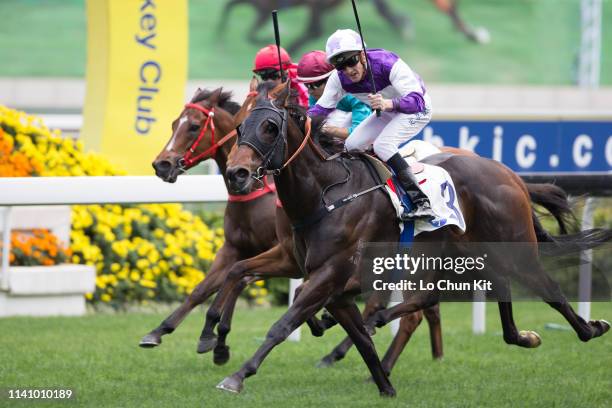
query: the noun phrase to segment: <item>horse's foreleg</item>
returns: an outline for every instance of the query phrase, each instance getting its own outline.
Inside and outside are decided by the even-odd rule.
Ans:
[[[336,362],[344,358],[346,354],[350,349],[352,347],[353,343],[350,337],[346,337],[343,341],[336,346],[330,353],[322,358],[317,365],[319,367],[328,367],[332,365]],[[367,320],[374,313],[385,308],[385,304],[383,304],[377,296],[373,295],[368,300],[362,313],[363,320]]]
[[[218,336],[217,343],[214,349],[214,353],[213,360],[215,364],[220,365],[225,364],[229,358],[229,348],[226,344],[226,339],[231,329],[231,322],[236,302],[241,292],[248,284],[261,278],[275,278],[279,277],[298,278],[302,277],[301,272],[293,260],[283,249],[279,244],[266,253],[265,257],[260,258],[255,262],[250,262],[251,268],[243,270],[243,277],[239,284],[235,286],[230,295],[224,304],[221,319],[217,328]]]
[[[161,337],[166,334],[172,333],[184,319],[190,311],[210,297],[213,293],[217,291],[223,281],[228,270],[228,266],[236,262],[239,253],[232,247],[224,244],[219,250],[211,266],[211,269],[182,304],[156,328],[142,338],[139,345],[142,347],[149,348],[160,345],[162,341]]]
[[[207,311],[205,324],[201,334],[198,349],[198,353],[205,353],[212,350],[217,344],[217,336],[214,332],[215,327],[222,317],[222,308],[233,292],[238,295],[242,289],[238,290],[234,287],[251,271],[261,271],[269,267],[268,262],[274,262],[279,256],[278,251],[280,250],[278,244],[272,248],[254,257],[235,263],[228,272],[227,277],[223,283],[213,302]]]
[[[345,330],[355,345],[371,373],[373,379],[379,389],[380,394],[386,396],[395,396],[395,391],[388,378],[379,359],[372,340],[365,328],[363,320],[355,303],[351,300],[350,302],[335,302],[330,304],[326,307],[338,322]]]
[[[242,392],[244,379],[255,374],[269,352],[278,344],[282,342],[296,329],[305,322],[307,318],[315,314],[329,299],[335,288],[333,282],[335,278],[333,267],[327,267],[316,274],[312,274],[308,284],[304,286],[300,295],[284,314],[271,328],[267,334],[266,339],[253,356],[236,372],[222,381],[216,388],[236,393]]]
[[[429,308],[424,309],[423,313],[428,323],[430,335],[430,339],[432,354],[433,359],[442,359],[443,355],[443,350],[442,331],[439,304],[437,304]]]

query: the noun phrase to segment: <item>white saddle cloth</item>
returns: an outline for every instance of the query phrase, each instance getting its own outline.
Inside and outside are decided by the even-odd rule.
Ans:
[[[415,174],[417,180],[422,191],[429,199],[436,218],[430,221],[415,220],[414,237],[423,232],[433,231],[447,225],[456,225],[464,234],[466,226],[452,179],[446,170],[441,167],[422,163],[423,171]],[[402,155],[408,163],[412,164],[433,154],[442,153],[439,149],[432,144],[417,139],[406,144],[400,151]],[[387,187],[399,218],[404,211],[396,194]],[[402,222],[399,228],[403,228]]]

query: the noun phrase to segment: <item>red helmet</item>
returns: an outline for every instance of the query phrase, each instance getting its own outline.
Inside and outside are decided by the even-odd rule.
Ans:
[[[324,51],[316,50],[307,53],[303,55],[299,62],[297,70],[297,79],[301,82],[307,83],[320,81],[330,76],[335,69],[333,65],[329,64],[326,60],[326,54]]]
[[[278,51],[276,45],[268,45],[258,51],[255,57],[253,70],[254,72],[262,70],[271,69],[279,70],[279,60]],[[283,65],[283,69],[288,69],[292,64],[291,58],[287,52],[281,46],[280,51],[281,60]]]

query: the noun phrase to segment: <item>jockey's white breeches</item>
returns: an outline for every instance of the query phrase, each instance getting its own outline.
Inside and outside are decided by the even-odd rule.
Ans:
[[[431,118],[431,109],[424,110],[426,111],[413,114],[407,114],[395,112],[381,112],[381,116],[377,117],[375,111],[357,126],[345,141],[347,150],[365,150],[372,145],[375,153],[381,160],[386,161],[392,156],[399,151],[399,146],[418,134],[429,122]]]

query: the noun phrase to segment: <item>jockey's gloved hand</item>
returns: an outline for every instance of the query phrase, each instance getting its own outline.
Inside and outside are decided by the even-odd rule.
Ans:
[[[371,107],[373,111],[379,109],[382,111],[388,111],[393,109],[393,105],[392,100],[384,99],[382,95],[377,93],[378,94],[368,94],[369,103]]]

